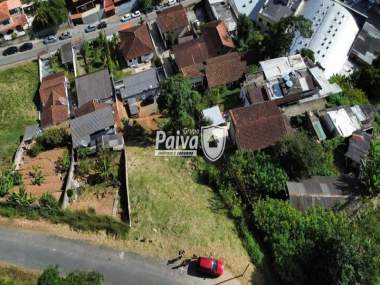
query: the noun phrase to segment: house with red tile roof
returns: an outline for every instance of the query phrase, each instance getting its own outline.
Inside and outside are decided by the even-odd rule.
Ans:
[[[42,128],[45,128],[61,124],[62,123],[69,119],[69,111],[68,92],[67,87],[69,83],[63,72],[51,75],[43,78],[40,86],[39,93],[40,105],[41,109],[40,114],[40,119]]]
[[[27,17],[22,8],[21,0],[7,0],[0,3],[0,37],[3,37],[7,35],[11,35],[13,33],[18,33],[22,32],[27,28],[28,24]]]
[[[213,52],[219,55],[224,54],[231,50],[235,48],[234,43],[223,21],[217,20],[219,21],[213,21],[206,24],[202,27],[203,35],[209,49],[214,49]]]
[[[185,34],[190,31],[186,10],[182,5],[177,5],[172,7],[171,7],[161,11],[157,12],[157,26],[160,34],[164,41],[165,46],[168,47],[168,43],[170,45],[176,43],[177,39]]]
[[[265,149],[273,145],[285,136],[293,134],[294,131],[291,127],[288,119],[282,112],[277,105],[272,102],[264,102],[264,103],[252,105],[248,107],[242,107],[230,110],[229,115],[231,123],[229,132],[232,140],[234,142],[238,149],[254,151]]]
[[[209,59],[229,52],[235,48],[234,44],[223,22],[221,21],[214,21],[206,24],[203,28],[203,34],[199,38],[182,43],[174,47],[173,51],[178,69],[182,73],[183,69],[190,66],[203,63]],[[189,69],[193,69],[196,67],[194,66]]]
[[[121,30],[119,31],[120,41],[119,50],[125,61],[129,67],[137,65],[144,62],[149,62],[153,57],[155,52],[152,40],[149,31],[147,24],[143,24],[138,26],[127,27],[127,29]]]
[[[202,86],[207,88],[211,88],[220,86],[225,85],[231,85],[239,83],[244,77],[247,72],[247,64],[242,55],[236,52],[233,52],[210,58],[203,62],[187,66],[181,69],[181,73],[186,77],[190,79],[194,87],[195,86]]]

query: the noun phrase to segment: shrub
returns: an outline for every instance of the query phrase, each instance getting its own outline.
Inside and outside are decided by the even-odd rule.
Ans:
[[[84,159],[88,156],[90,152],[88,148],[86,147],[81,146],[81,148],[80,146],[77,150],[77,154],[79,159]]]
[[[41,185],[44,181],[45,180],[43,176],[41,168],[37,166],[33,166],[32,170],[29,174],[31,178],[31,181],[32,185]]]
[[[44,131],[42,135],[37,137],[36,143],[40,145],[45,150],[54,149],[52,148],[58,147],[62,147],[67,146],[70,140],[70,136],[66,129],[62,128],[51,128],[53,129],[48,129]]]
[[[334,167],[331,163],[331,160],[322,145],[318,143],[310,137],[305,132],[300,132],[295,135],[284,138],[283,140],[277,143],[273,150],[273,154],[274,160],[278,162],[286,171],[289,177],[293,179],[308,177],[315,175],[329,176],[334,174]]]
[[[50,266],[42,272],[37,281],[37,285],[71,285],[75,284],[86,285],[100,285],[103,283],[104,279],[103,275],[98,272],[93,271],[89,272],[84,272],[78,271],[70,272],[65,278],[60,275],[58,266]]]
[[[85,176],[89,174],[91,169],[91,163],[90,161],[85,159],[86,160],[80,160],[75,169],[75,174],[79,176]]]
[[[24,186],[23,185],[19,187],[19,191],[17,192],[12,193],[12,195],[8,197],[7,201],[8,203],[9,204],[15,207],[28,207],[33,203],[34,203],[36,199],[32,195],[27,193]]]
[[[36,144],[33,144],[31,148],[28,151],[28,155],[32,157],[36,157],[39,153],[41,153],[42,150],[43,152],[43,147],[38,143],[34,143]]]
[[[49,211],[47,212],[53,213],[57,213],[60,209],[59,205],[55,198],[50,193],[46,192],[40,197],[39,202],[39,204],[42,210]]]
[[[68,151],[66,150],[65,150],[62,157],[59,157],[57,161],[56,162],[56,170],[61,173],[63,173],[67,172],[70,166],[71,159]]]
[[[233,185],[248,196],[249,200],[252,201],[257,198],[269,196],[272,197],[283,197],[285,194],[286,183],[288,179],[287,175],[283,169],[273,162],[270,156],[261,152],[239,151],[232,155],[228,163],[228,169]]]
[[[19,172],[16,171],[12,169],[7,169],[2,172],[0,172],[0,197],[5,196],[3,195],[7,194],[10,189],[11,188],[16,185],[20,185],[22,182],[22,178]]]

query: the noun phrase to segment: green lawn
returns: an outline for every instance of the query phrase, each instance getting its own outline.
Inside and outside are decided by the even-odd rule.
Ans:
[[[175,256],[180,249],[184,249],[188,255],[209,255],[224,259],[229,267],[236,272],[241,272],[250,260],[243,246],[233,222],[229,217],[224,205],[216,194],[207,186],[197,183],[191,164],[191,158],[155,157],[153,147],[127,147],[128,159],[132,225],[128,237],[132,243],[131,247],[138,251],[147,251],[150,255]]]
[[[14,153],[19,143],[20,139],[24,131],[25,126],[32,124],[36,121],[36,108],[33,100],[39,87],[38,66],[36,62],[28,63],[0,71],[0,168],[5,166],[10,165]]]

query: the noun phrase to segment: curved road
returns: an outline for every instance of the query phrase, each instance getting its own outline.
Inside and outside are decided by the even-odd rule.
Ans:
[[[21,267],[39,270],[46,268],[49,264],[57,264],[60,268],[66,272],[76,270],[94,270],[103,273],[106,283],[118,285],[123,284],[139,285],[162,284],[168,285],[181,284],[215,284],[224,280],[228,279],[228,275],[217,279],[205,279],[189,275],[186,268],[172,269],[172,266],[167,266],[165,260],[145,257],[135,254],[117,251],[106,247],[96,246],[82,241],[66,239],[35,232],[27,231],[0,226],[0,261],[16,265]],[[241,284],[236,280],[231,280],[225,284]]]

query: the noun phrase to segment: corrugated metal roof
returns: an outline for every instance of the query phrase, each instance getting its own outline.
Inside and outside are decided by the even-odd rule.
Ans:
[[[331,208],[335,206],[336,204],[345,202],[353,196],[358,190],[360,184],[358,180],[352,177],[347,176],[337,177],[329,177],[315,176],[308,179],[302,180],[299,182],[287,182],[287,186],[290,203],[296,208],[300,210],[306,210],[307,208],[314,207]]]
[[[33,124],[35,125],[27,126],[25,129],[24,135],[23,137],[23,141],[26,141],[31,140],[41,132],[41,130],[38,124]]]
[[[145,71],[132,75],[123,78],[123,82],[125,87],[125,94],[123,90],[122,95],[124,99],[136,96],[142,93],[153,93],[151,95],[156,95],[157,91],[159,87],[159,81],[157,75],[156,69],[150,69]]]
[[[68,63],[73,62],[73,51],[72,47],[71,42],[70,42],[61,46],[61,58],[62,64],[64,64]]]
[[[111,105],[107,107],[71,120],[70,121],[70,125],[72,137],[74,148],[81,146],[88,146],[91,140],[89,136],[102,130],[104,130],[114,126],[115,124]]]
[[[93,73],[81,76],[76,78],[75,81],[77,91],[78,103],[78,107],[79,107],[88,102],[94,100],[100,100],[98,101],[106,100],[113,97],[113,90],[110,75],[108,69],[104,69]]]

